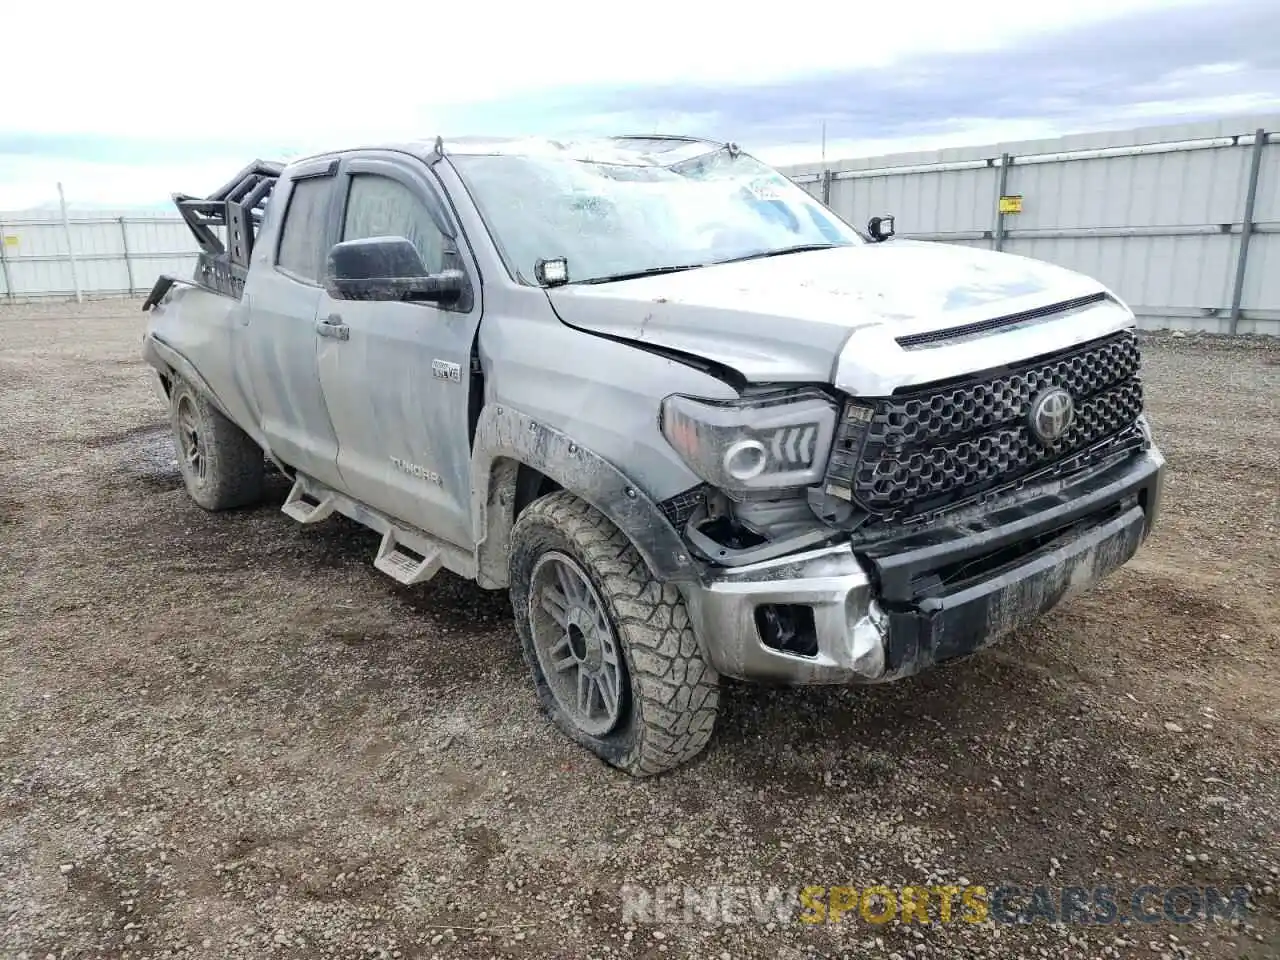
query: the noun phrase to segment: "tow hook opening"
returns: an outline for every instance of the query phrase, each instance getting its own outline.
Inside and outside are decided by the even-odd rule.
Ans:
[[[717,517],[703,521],[696,526],[697,531],[707,537],[717,545],[723,548],[720,552],[721,556],[728,552],[749,549],[767,543],[766,538],[735,521],[732,517],[722,515]]]
[[[807,657],[815,657],[818,652],[818,645],[813,607],[801,604],[764,604],[756,607],[755,618],[757,628],[765,646],[779,651]]]

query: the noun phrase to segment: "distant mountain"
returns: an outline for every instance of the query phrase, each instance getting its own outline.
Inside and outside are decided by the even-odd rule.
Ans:
[[[78,217],[111,216],[134,216],[177,215],[175,208],[169,203],[106,204],[78,201],[68,203],[68,216],[72,218]],[[8,217],[12,219],[48,219],[61,217],[60,206],[57,200],[53,200],[18,210],[5,210],[0,216]]]

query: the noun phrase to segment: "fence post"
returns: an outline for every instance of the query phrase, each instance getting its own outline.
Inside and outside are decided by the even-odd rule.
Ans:
[[[15,301],[15,296],[6,248],[5,239],[4,226],[2,221],[0,221],[0,269],[2,269],[6,288],[6,299],[11,303]]]
[[[830,206],[832,180],[832,171],[829,169],[824,169],[822,176],[822,201],[825,206]]]
[[[59,198],[62,224],[67,245],[76,300],[77,304],[83,302],[82,290],[79,277],[78,264],[75,254],[63,187],[60,181],[57,185]]]
[[[128,281],[128,292],[131,297],[134,293],[135,289],[134,275],[131,260],[131,255],[128,242],[126,220],[123,216],[118,218],[119,222],[122,242],[122,246]]]
[[[1229,332],[1233,335],[1237,333],[1246,276],[1248,251],[1253,230],[1253,219],[1263,150],[1266,143],[1267,135],[1264,129],[1258,128],[1255,133],[1247,185],[1229,319]]]
[[[1003,249],[1005,234],[1005,214],[1002,209],[1001,198],[1006,194],[1008,183],[1008,171],[1011,158],[1008,153],[1002,153],[1000,160],[1000,170],[998,176],[996,203],[996,214],[993,245],[994,250],[999,251]]]

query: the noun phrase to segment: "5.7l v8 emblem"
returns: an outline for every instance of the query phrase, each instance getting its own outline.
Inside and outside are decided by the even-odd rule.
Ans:
[[[433,358],[432,365],[433,378],[455,382],[460,382],[460,364]]]

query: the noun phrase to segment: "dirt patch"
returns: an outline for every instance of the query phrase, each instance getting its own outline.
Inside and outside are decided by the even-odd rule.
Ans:
[[[489,957],[1272,957],[1280,955],[1280,760],[1280,583],[1280,372],[1276,345],[1260,339],[1145,338],[1148,405],[1172,467],[1160,530],[1125,570],[1016,637],[966,661],[884,688],[792,690],[727,685],[717,737],[697,763],[653,782],[634,782],[604,767],[559,736],[538,712],[503,597],[446,575],[421,588],[403,589],[371,568],[376,537],[343,519],[301,528],[279,512],[287,487],[275,476],[264,506],[213,516],[195,508],[182,491],[162,407],[136,354],[143,317],[134,302],[0,309],[0,448],[6,468],[0,522],[0,956]],[[1094,925],[898,924],[624,923],[621,885],[772,886],[956,883],[961,878],[987,885],[1249,885],[1252,905],[1236,923]]]

